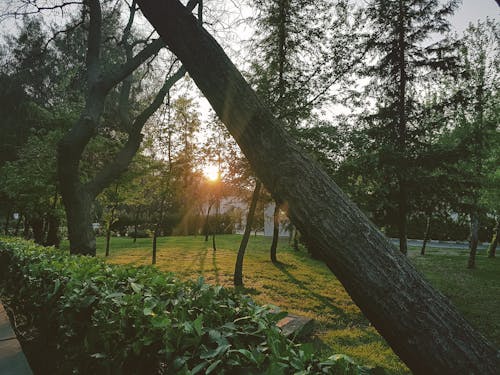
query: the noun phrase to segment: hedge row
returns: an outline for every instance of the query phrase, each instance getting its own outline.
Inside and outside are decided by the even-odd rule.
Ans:
[[[230,373],[247,374],[368,374],[376,371],[356,365],[347,357],[338,354],[322,362],[314,355],[311,345],[297,345],[285,338],[275,324],[283,315],[273,313],[269,308],[258,306],[249,298],[226,288],[209,286],[200,279],[196,282],[181,282],[171,275],[163,273],[151,267],[112,266],[96,258],[71,256],[52,248],[44,248],[23,240],[2,238],[0,242],[0,283],[13,304],[37,330],[54,356],[53,372],[63,374],[226,374]]]

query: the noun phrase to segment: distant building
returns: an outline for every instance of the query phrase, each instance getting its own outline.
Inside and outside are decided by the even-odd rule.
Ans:
[[[219,209],[219,214],[230,214],[234,220],[234,233],[242,234],[245,228],[248,209],[248,203],[243,201],[237,197],[232,196],[222,198],[220,202]],[[272,236],[273,234],[273,217],[275,206],[275,202],[269,202],[264,209],[264,226],[263,231],[257,231],[257,235]],[[286,215],[283,211],[280,211],[279,237],[290,237],[290,222]],[[208,209],[208,203],[203,204],[203,211],[206,213]],[[212,207],[210,212],[210,216],[215,215],[216,209]]]

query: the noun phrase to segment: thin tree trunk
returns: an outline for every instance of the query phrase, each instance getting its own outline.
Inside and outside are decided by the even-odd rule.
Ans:
[[[209,234],[209,219],[210,211],[212,206],[213,205],[209,203],[209,205],[207,211],[205,223],[204,228],[205,226],[205,242],[208,242]]]
[[[298,238],[298,231],[296,227],[294,227],[294,232],[293,243],[293,247],[295,251],[299,251]]]
[[[424,235],[423,244],[421,250],[421,255],[425,255],[426,246],[429,239],[431,224],[431,220],[432,216],[433,215],[429,214],[426,219],[426,229]]]
[[[212,246],[214,253],[217,250],[216,245],[216,236],[215,229],[212,234]]]
[[[470,220],[471,220],[470,225],[470,251],[467,268],[471,269],[475,268],[475,261],[477,250],[478,241],[479,221],[478,214],[477,210],[474,210],[471,215]]]
[[[277,200],[276,202],[275,200],[275,207],[273,215],[273,235],[272,242],[270,250],[270,258],[273,263],[278,263],[276,254],[277,250],[277,246],[279,237],[279,221],[280,205]]]
[[[20,213],[16,223],[14,235],[15,236],[17,237],[19,232],[20,225],[23,215],[21,214]]]
[[[5,235],[9,235],[9,226],[11,211],[9,210],[6,211],[5,224],[4,231]]]
[[[27,215],[25,213],[24,218],[23,227],[23,236],[25,239],[29,239],[30,235],[30,231],[29,227],[30,227],[29,223],[29,219]]]
[[[137,239],[138,226],[139,208],[136,209],[136,210],[134,222],[134,236],[133,243],[136,243]]]
[[[59,249],[60,242],[59,229],[60,223],[59,218],[56,211],[58,200],[58,190],[56,189],[54,193],[54,200],[50,211],[47,216],[48,228],[46,242],[46,246],[53,246]]]
[[[491,242],[488,249],[488,257],[493,259],[496,255],[496,250],[500,233],[500,219],[497,219],[496,225],[494,229]]]
[[[479,374],[496,374],[500,365],[498,351],[462,317],[448,299],[434,289],[399,251],[395,250],[385,237],[347,197],[323,170],[298,147],[247,83],[216,41],[197,22],[190,12],[177,0],[154,1],[138,0],[141,10],[182,63],[237,142],[259,178],[272,194],[287,203],[290,218],[300,231],[308,247],[324,260],[343,285],[354,301],[400,357],[415,374],[460,374],[465,372]]]
[[[111,231],[111,227],[109,224],[106,229],[106,244],[105,253],[105,257],[108,257],[110,253],[110,245]]]
[[[155,228],[153,235],[152,254],[152,264],[154,265],[156,264],[157,256],[157,244],[158,228]]]
[[[246,224],[243,236],[238,251],[234,274],[234,286],[243,286],[243,264],[244,256],[248,242],[250,237],[253,220],[261,188],[261,182],[257,179],[251,202],[247,216]]]
[[[60,223],[56,213],[52,212],[48,215],[47,219],[48,223],[48,228],[46,241],[46,245],[49,246],[54,246],[58,248],[60,244],[59,227]]]
[[[407,166],[406,159],[406,136],[407,130],[406,101],[406,54],[406,19],[405,6],[403,1],[399,1],[398,28],[399,77],[398,90],[398,109],[399,113],[398,126],[398,149],[402,163],[399,167],[398,176],[399,187],[398,216],[399,237],[400,243],[400,250],[403,254],[407,255],[407,223],[408,197],[406,175]]]
[[[116,206],[114,205],[111,210],[111,213],[109,222],[107,226],[106,237],[106,245],[105,256],[108,257],[110,253],[110,246],[111,230],[111,226],[113,225],[115,218],[115,214]],[[116,184],[116,188],[115,193],[117,193],[118,189],[118,184]]]
[[[33,236],[35,243],[43,245],[44,241],[44,221],[41,217],[37,217],[35,218],[30,220],[31,227],[33,231]]]
[[[164,212],[166,201],[165,203],[166,198],[165,195],[166,193],[164,191],[161,201],[159,211],[159,218],[153,234],[153,244],[152,265],[156,264],[157,256],[157,237],[159,236],[163,222]]]

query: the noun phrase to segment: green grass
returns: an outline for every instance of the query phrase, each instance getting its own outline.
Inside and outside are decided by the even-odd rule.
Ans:
[[[407,369],[354,304],[342,286],[322,262],[312,259],[303,251],[297,252],[290,248],[285,240],[281,241],[278,248],[278,258],[281,264],[276,267],[269,259],[270,238],[252,237],[248,246],[244,264],[245,293],[251,294],[256,301],[276,305],[289,312],[316,319],[317,329],[313,338],[319,349],[327,353],[344,353],[364,364],[381,366],[394,374],[409,373]],[[498,259],[488,259],[480,253],[477,258],[477,270],[466,270],[467,251],[430,249],[425,257],[420,256],[417,249],[410,249],[410,257],[416,266],[436,288],[449,297],[457,307],[471,323],[498,346],[500,342],[500,307],[498,303],[500,292],[500,263]],[[217,253],[212,251],[211,242],[205,243],[203,237],[177,237],[159,238],[158,245],[157,265],[161,270],[174,272],[182,279],[191,279],[203,276],[207,282],[231,287],[236,253],[241,237],[236,234],[217,237]],[[151,239],[140,239],[134,244],[130,238],[112,238],[110,262],[120,264],[146,265],[151,263]],[[99,257],[104,255],[104,238],[99,238],[97,244]]]

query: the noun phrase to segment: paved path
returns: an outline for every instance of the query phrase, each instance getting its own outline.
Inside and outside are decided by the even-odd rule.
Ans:
[[[31,375],[33,374],[20,345],[12,328],[6,312],[0,301],[0,375]]]
[[[426,247],[435,248],[458,249],[458,250],[469,249],[469,242],[453,241],[441,241],[433,240],[427,243]],[[408,239],[408,245],[410,246],[421,247],[423,243],[423,240],[412,239]],[[483,250],[488,248],[489,243],[478,243],[478,250]],[[396,238],[390,238],[391,242],[398,245],[400,240]]]

